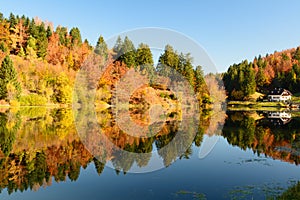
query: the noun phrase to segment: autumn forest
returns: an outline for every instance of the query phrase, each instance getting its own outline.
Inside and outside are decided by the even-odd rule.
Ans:
[[[41,20],[37,17],[33,18],[11,14],[6,17],[0,12],[0,195],[4,189],[10,194],[31,190],[38,191],[42,186],[47,187],[57,182],[77,181],[82,171],[92,166],[95,173],[100,176],[106,168],[106,164],[110,163],[113,169],[114,175],[110,174],[109,178],[122,174],[126,175],[132,169],[145,167],[152,161],[155,150],[164,168],[175,174],[172,178],[191,172],[187,179],[195,179],[192,184],[197,185],[207,172],[201,173],[211,157],[214,162],[207,167],[218,171],[216,177],[229,173],[236,174],[235,167],[250,163],[254,174],[261,169],[258,162],[269,162],[277,167],[278,161],[290,164],[288,167],[300,166],[299,110],[287,111],[279,107],[273,108],[253,109],[232,107],[227,110],[230,101],[245,102],[250,101],[255,102],[259,99],[252,99],[254,94],[266,95],[272,90],[279,87],[286,88],[296,95],[300,95],[300,46],[263,56],[259,55],[251,61],[246,60],[231,65],[225,73],[205,74],[201,65],[194,65],[192,54],[179,51],[167,43],[156,61],[150,45],[143,43],[136,44],[127,36],[117,38],[113,47],[109,47],[101,33],[94,45],[82,37],[79,27],[54,26],[51,22]],[[225,154],[228,150],[228,159],[213,156],[200,162],[195,155],[208,137],[220,139],[219,148]],[[229,160],[237,155],[249,158],[244,161]],[[179,95],[172,88],[181,88],[185,93]],[[170,166],[178,159],[184,161]],[[191,192],[193,198],[198,197],[196,192]],[[220,165],[225,173],[220,175]],[[157,177],[165,175],[159,171]],[[128,180],[139,176],[128,176]],[[80,79],[87,78],[87,84]],[[283,118],[273,117],[285,114]],[[128,152],[137,154],[130,157]],[[166,180],[171,180],[167,172]],[[138,89],[133,87],[141,85]]]
[[[113,49],[108,49],[107,45],[101,35],[94,49],[87,40],[82,40],[79,28],[71,28],[69,32],[67,27],[58,26],[54,29],[53,25],[48,22],[44,22],[37,18],[31,19],[21,15],[21,17],[10,14],[9,18],[4,18],[1,13],[0,20],[0,59],[1,63],[0,74],[1,79],[0,98],[3,105],[9,104],[12,106],[29,106],[52,105],[70,105],[72,101],[72,91],[74,84],[76,73],[80,68],[87,57],[93,52],[101,57],[101,59],[107,61],[107,69],[104,73],[104,77],[100,80],[98,86],[99,100],[110,104],[110,92],[112,84],[120,79],[125,72],[132,68],[138,68],[146,71],[150,76],[155,70],[159,71],[163,69],[161,65],[167,65],[176,70],[184,76],[194,89],[197,94],[200,104],[209,103],[209,95],[204,83],[204,76],[201,66],[192,66],[192,57],[188,54],[179,53],[166,43],[165,52],[159,58],[158,66],[155,68],[152,54],[148,45],[141,43],[137,49],[128,37],[122,38],[118,38]],[[119,73],[117,79],[115,73]]]

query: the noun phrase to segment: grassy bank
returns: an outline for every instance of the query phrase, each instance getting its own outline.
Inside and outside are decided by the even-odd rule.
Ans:
[[[257,107],[283,107],[283,108],[288,106],[286,105],[282,102],[260,102],[244,101],[229,101],[228,104],[228,106],[240,106]]]
[[[231,101],[229,102],[228,102],[227,106],[229,110],[241,110],[239,109],[248,110],[277,110],[282,108],[286,108],[288,106],[281,102],[261,102],[243,101]]]

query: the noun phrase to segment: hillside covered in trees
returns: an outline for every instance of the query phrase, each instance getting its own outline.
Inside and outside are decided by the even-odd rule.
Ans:
[[[231,65],[223,77],[224,84],[230,100],[247,100],[249,96],[255,93],[256,91],[261,93],[266,94],[272,89],[280,87],[285,88],[289,90],[293,93],[300,93],[300,47],[297,47],[279,52],[275,52],[269,55],[268,54],[264,57],[260,56],[254,58],[253,62],[249,62],[246,60],[240,63]]]
[[[157,66],[154,66],[153,56],[148,45],[142,43],[136,48],[131,40],[127,36],[123,39],[119,36],[114,47],[110,50],[101,35],[93,48],[87,40],[83,40],[81,36],[80,30],[76,27],[70,29],[60,26],[54,28],[52,23],[44,22],[38,18],[30,19],[25,16],[16,16],[12,14],[6,19],[0,12],[0,61],[1,65],[0,72],[0,104],[16,106],[21,105],[51,105],[55,104],[64,105],[70,105],[72,101],[73,91],[74,84],[77,72],[83,64],[87,58],[93,54],[100,56],[107,64],[102,77],[97,86],[97,100],[111,103],[111,92],[116,82],[130,69],[138,69],[146,72],[150,76],[157,72],[167,75],[168,72],[162,66],[167,65],[181,74],[190,83],[197,95],[200,104],[209,102],[209,96],[201,66],[193,66],[190,54],[186,54],[179,53],[171,46],[166,44],[165,50],[160,57]]]
[[[71,103],[72,93],[72,86],[75,76],[75,71],[79,69],[83,61],[90,53],[92,49],[87,40],[82,41],[80,32],[78,28],[72,28],[70,31],[65,27],[58,26],[55,31],[51,23],[45,23],[37,18],[33,19],[23,16],[21,17],[10,14],[9,19],[5,18],[0,13],[0,60],[1,64],[0,73],[0,80],[1,84],[0,91],[0,100],[2,100],[2,104],[10,103],[12,105],[30,105],[61,104],[66,104]]]

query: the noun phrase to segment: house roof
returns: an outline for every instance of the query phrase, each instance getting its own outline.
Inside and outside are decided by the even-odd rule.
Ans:
[[[268,95],[282,95],[289,96],[293,94],[290,92],[290,91],[283,88],[275,88],[275,89],[270,91]]]

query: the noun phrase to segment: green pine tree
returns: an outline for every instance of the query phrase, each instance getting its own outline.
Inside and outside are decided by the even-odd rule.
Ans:
[[[70,30],[71,42],[73,46],[77,46],[81,44],[82,44],[82,40],[81,35],[79,28],[75,27],[76,28],[73,28]]]
[[[37,51],[37,56],[41,58],[45,58],[45,57],[47,54],[48,41],[47,34],[44,23],[43,23],[39,26],[38,27],[38,34],[36,38],[37,40],[36,39]]]
[[[118,59],[120,56],[121,55],[124,53],[120,51],[122,51],[123,42],[120,36],[118,36],[118,37],[115,44],[113,48],[113,52],[115,53],[114,58],[114,59]]]
[[[11,12],[9,18],[10,28],[14,28],[17,23],[17,20],[14,14],[12,13]]]
[[[194,72],[192,62],[192,58],[189,53],[185,55],[181,53],[179,57],[180,63],[179,62],[178,66],[182,66],[182,69],[179,69],[177,66],[177,71],[178,71],[185,77],[192,87],[194,87]]]
[[[295,59],[299,61],[300,61],[300,47],[297,47],[297,48],[293,56],[293,59]]]
[[[175,70],[179,69],[180,61],[179,55],[174,50],[172,46],[166,44],[164,52],[159,58],[159,60],[157,68],[158,73],[163,74],[161,75],[169,76],[171,72],[171,69],[169,68],[177,69]],[[181,72],[180,70],[177,71]],[[183,66],[182,67],[183,69]]]
[[[172,46],[168,45],[166,45],[165,48],[164,53],[160,56],[159,60],[159,64],[161,64],[171,67],[175,69],[178,69],[179,64],[180,60],[179,55],[174,50]]]
[[[69,41],[68,40],[67,35],[68,37],[68,32],[66,27],[64,27],[58,26],[56,29],[56,33],[58,34],[60,43],[61,45],[68,46]]]
[[[153,65],[154,63],[152,54],[150,49],[148,45],[141,43],[138,48],[137,50],[136,57],[136,65],[140,65],[141,66],[146,64]]]
[[[106,43],[103,37],[101,35],[98,39],[94,52],[97,54],[101,55],[101,56],[104,60],[105,61],[107,60],[108,56],[108,48]]]
[[[255,93],[256,89],[255,74],[255,72],[254,72],[252,63],[251,63],[247,66],[246,64],[245,69],[244,85],[243,83],[244,88],[243,88],[245,96],[249,96]]]
[[[50,27],[50,26],[48,26],[46,31],[47,35],[47,39],[48,38],[52,35],[52,31]]]
[[[133,42],[126,36],[122,45],[121,52],[121,54],[119,58],[116,59],[118,60],[125,63],[129,68],[135,66],[135,62],[136,52]]]
[[[265,85],[266,81],[266,77],[264,73],[263,69],[259,68],[257,73],[256,75],[256,79],[257,87],[261,88]]]
[[[29,16],[28,18],[27,16],[23,22],[23,25],[28,28],[29,28],[30,22]]]
[[[0,70],[0,99],[9,100],[15,99],[19,99],[21,92],[21,88],[20,84],[17,80],[17,73],[13,65],[13,63],[9,56],[6,56],[2,62]],[[8,89],[11,88],[12,85],[14,88],[14,94],[9,94],[9,93]],[[10,97],[10,99],[7,98]]]
[[[36,24],[34,20],[35,19],[32,19],[29,24],[29,33],[32,37],[36,38],[38,35],[38,29]]]
[[[251,63],[249,64],[247,60],[246,60],[238,64],[235,64],[229,67],[228,71],[224,74],[223,79],[225,88],[229,95],[229,98],[232,99],[236,100],[240,100],[244,99],[248,97],[256,91],[255,73],[253,68],[253,64]]]
[[[194,72],[195,82],[195,87],[194,85],[195,91],[196,92],[201,92],[205,83],[204,77],[204,73],[201,66],[199,66],[201,65],[197,66]]]

